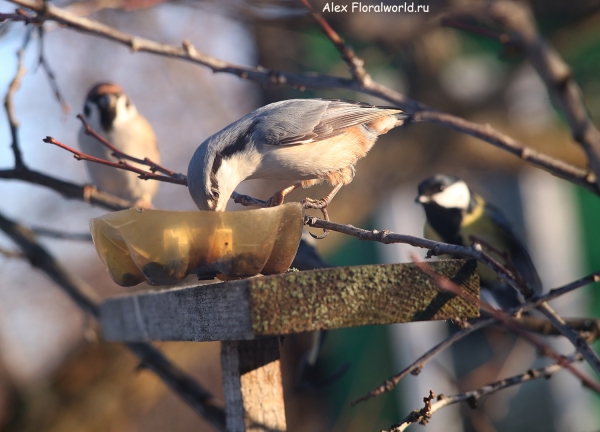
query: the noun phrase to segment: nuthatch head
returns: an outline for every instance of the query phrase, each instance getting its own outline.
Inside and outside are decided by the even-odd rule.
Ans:
[[[142,159],[148,158],[159,164],[160,159],[154,131],[145,118],[140,115],[130,99],[119,85],[108,82],[103,82],[95,85],[89,90],[84,105],[84,115],[87,122],[92,128],[119,150],[131,156]],[[94,185],[107,192],[127,200],[132,201],[138,206],[149,207],[158,187],[159,182],[141,180],[135,173],[124,171],[93,163],[86,163],[87,169]],[[110,150],[92,137],[85,134],[85,130],[83,126],[79,133],[79,144],[83,152],[102,159],[116,161]]]
[[[322,200],[310,200],[323,209],[342,186],[352,181],[355,163],[367,154],[379,136],[402,124],[406,116],[399,108],[379,107],[360,102],[324,99],[296,99],[274,103],[255,110],[204,141],[197,149],[190,162],[188,170],[188,187],[192,198],[200,210],[224,211],[231,195],[239,183],[246,179],[265,179],[289,181],[293,185],[278,192],[268,201],[268,205],[280,205],[287,194],[300,186],[307,187],[326,181],[336,188]]]

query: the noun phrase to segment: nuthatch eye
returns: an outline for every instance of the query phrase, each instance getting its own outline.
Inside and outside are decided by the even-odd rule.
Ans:
[[[192,198],[200,210],[224,211],[231,195],[240,182],[246,179],[268,179],[289,181],[291,185],[275,194],[267,203],[271,206],[282,204],[286,195],[299,187],[309,187],[327,180],[335,189],[321,200],[305,199],[316,208],[325,208],[341,187],[353,181],[355,163],[367,154],[379,136],[402,124],[407,116],[400,109],[389,107],[379,107],[360,102],[324,99],[298,99],[278,102],[259,108],[210,137],[197,148],[190,162],[188,170],[188,187]]]
[[[145,118],[141,116],[121,87],[113,83],[99,83],[92,87],[88,93],[84,105],[84,116],[89,125],[116,148],[129,155],[140,159],[149,158],[154,162],[161,163],[154,131]],[[136,206],[151,207],[152,199],[158,188],[159,182],[142,180],[138,178],[138,174],[90,162],[86,162],[88,172],[94,185],[104,191],[129,201],[134,202]],[[118,161],[111,154],[111,150],[104,146],[94,138],[85,134],[85,128],[81,127],[78,139],[80,147],[83,152],[96,157],[113,161]],[[138,165],[130,161],[132,165]]]

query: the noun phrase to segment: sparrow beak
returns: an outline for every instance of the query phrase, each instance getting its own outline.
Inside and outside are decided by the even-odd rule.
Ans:
[[[98,106],[103,110],[108,110],[113,108],[115,104],[115,98],[111,95],[105,94],[107,95],[102,95],[98,100]]]
[[[431,202],[431,198],[427,196],[423,195],[420,195],[415,198],[415,202],[417,203],[426,204]]]

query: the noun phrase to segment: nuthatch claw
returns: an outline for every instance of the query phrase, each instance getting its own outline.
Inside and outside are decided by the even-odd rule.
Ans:
[[[324,239],[329,234],[330,230],[326,229],[323,229],[323,234],[319,236],[312,234],[309,230],[309,233],[313,238],[318,239]],[[326,207],[325,207],[320,208],[320,209],[323,215],[324,220],[328,221],[330,220],[328,214]]]

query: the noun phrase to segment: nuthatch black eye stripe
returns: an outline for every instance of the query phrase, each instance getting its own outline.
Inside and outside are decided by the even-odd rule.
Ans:
[[[222,158],[226,159],[230,158],[234,154],[243,152],[246,148],[246,147],[252,136],[253,130],[255,123],[254,122],[244,133],[240,134],[236,140],[231,144],[227,146],[219,153]],[[213,166],[213,171],[217,171],[214,168],[214,163]]]

